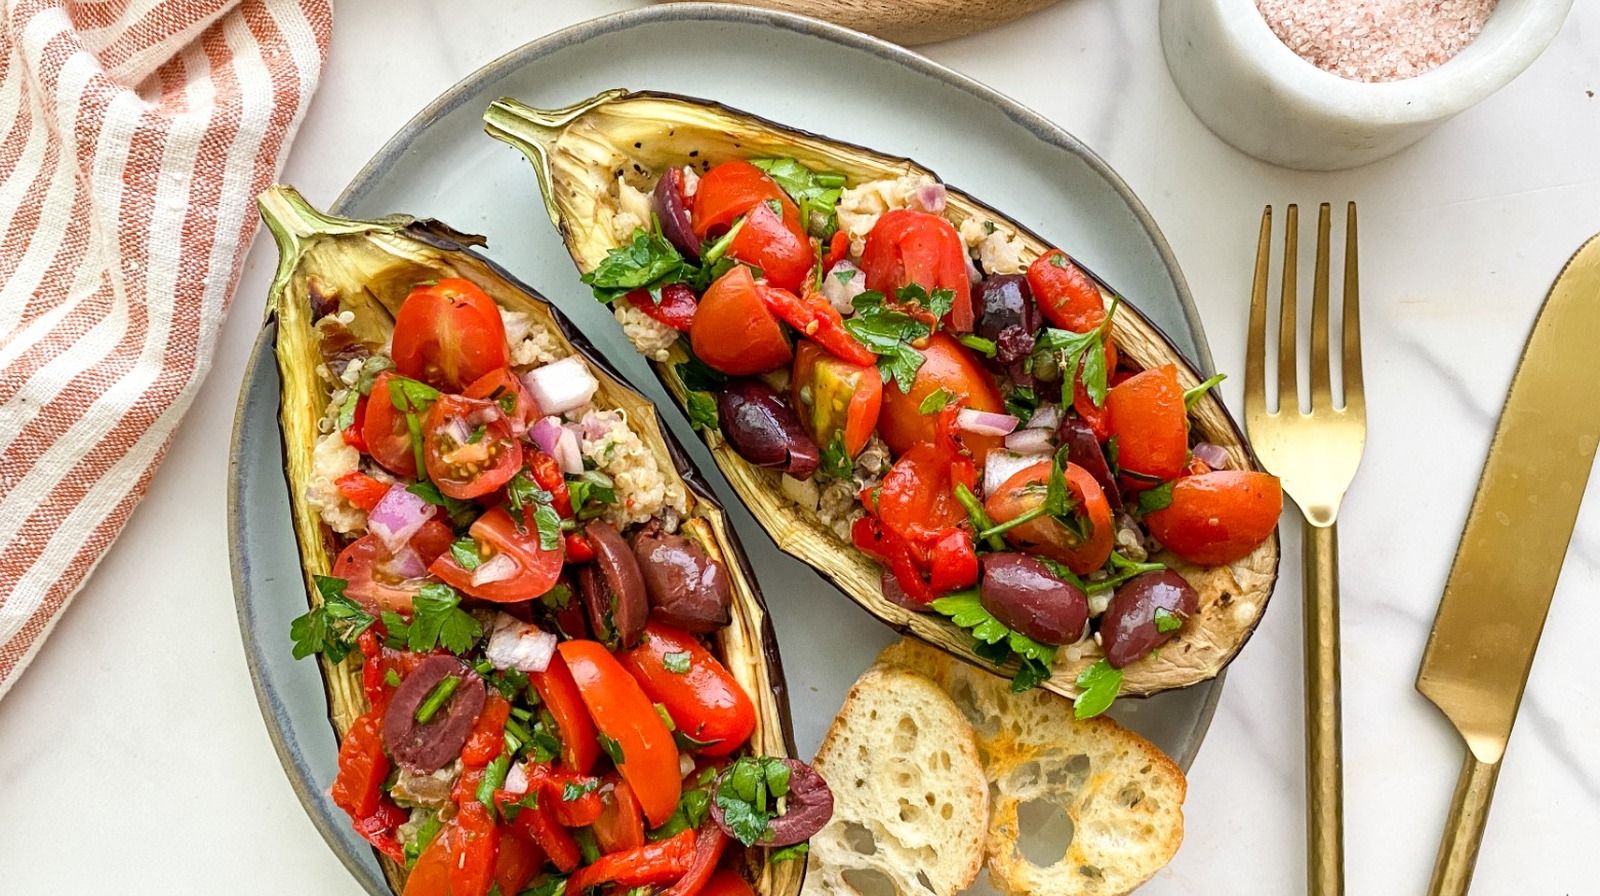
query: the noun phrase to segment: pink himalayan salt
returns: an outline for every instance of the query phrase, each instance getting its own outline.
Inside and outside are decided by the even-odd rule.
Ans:
[[[1322,69],[1348,79],[1369,82],[1398,80],[1419,75],[1449,60],[1476,37],[1496,5],[1496,0],[1257,0],[1257,7],[1276,35],[1295,53]]]

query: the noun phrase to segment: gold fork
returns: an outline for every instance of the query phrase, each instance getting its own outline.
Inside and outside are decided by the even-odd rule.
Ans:
[[[1337,538],[1335,525],[1340,502],[1359,465],[1365,441],[1365,414],[1359,330],[1356,205],[1347,206],[1342,331],[1342,406],[1335,406],[1329,355],[1330,204],[1320,205],[1311,316],[1309,410],[1302,411],[1298,380],[1296,307],[1298,207],[1287,205],[1278,352],[1278,410],[1268,411],[1266,377],[1267,286],[1273,207],[1266,206],[1261,222],[1250,310],[1244,387],[1246,427],[1257,456],[1304,513],[1305,663],[1308,885],[1309,896],[1339,896],[1343,893],[1342,782]]]

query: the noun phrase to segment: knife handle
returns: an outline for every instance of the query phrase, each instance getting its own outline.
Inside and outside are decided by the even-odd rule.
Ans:
[[[1469,749],[1458,779],[1428,892],[1429,896],[1467,896],[1500,767],[1500,763],[1488,764],[1479,761]]]
[[[1309,896],[1343,896],[1343,856],[1342,757],[1338,559],[1336,526],[1316,526],[1306,523],[1304,543],[1306,602],[1304,610],[1307,807],[1307,868]]]

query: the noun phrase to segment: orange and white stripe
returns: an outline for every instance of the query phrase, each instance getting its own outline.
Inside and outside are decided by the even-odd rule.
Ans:
[[[0,0],[0,213],[0,399],[0,696],[37,651],[55,620],[124,525],[210,365],[220,326],[257,222],[253,197],[270,184],[320,75],[332,26],[329,0]]]

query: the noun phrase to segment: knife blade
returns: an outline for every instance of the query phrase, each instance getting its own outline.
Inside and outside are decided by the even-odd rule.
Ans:
[[[1600,337],[1600,237],[1588,240],[1567,262],[1546,297],[1515,371],[1425,651],[1415,686],[1452,721],[1470,750],[1456,793],[1430,893],[1466,893],[1497,773],[1511,732],[1600,439],[1600,353],[1593,348]]]

